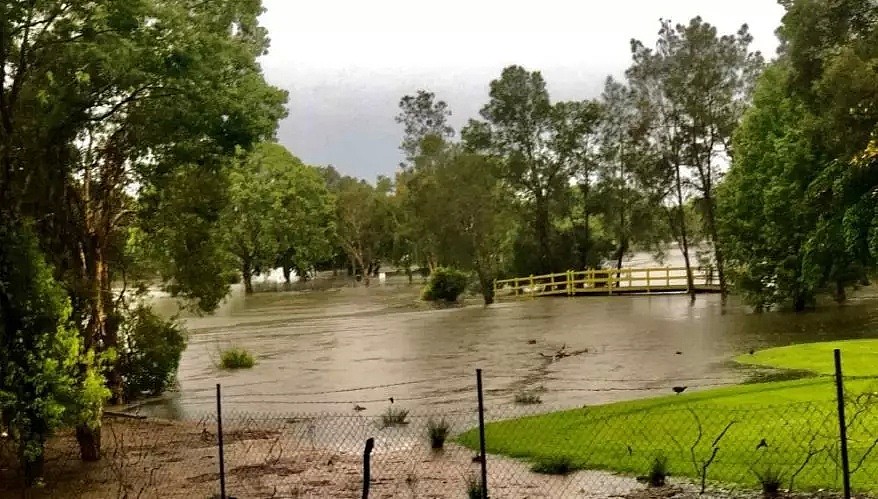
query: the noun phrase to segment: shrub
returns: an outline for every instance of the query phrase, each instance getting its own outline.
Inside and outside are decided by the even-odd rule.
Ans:
[[[760,483],[764,497],[778,497],[784,479],[781,473],[776,469],[770,466],[768,466],[762,473],[756,473]]]
[[[431,418],[427,423],[428,437],[430,442],[431,448],[435,450],[442,449],[447,438],[450,432],[450,424],[444,419],[439,420],[437,421]]]
[[[405,409],[397,409],[393,407],[389,407],[386,412],[382,416],[382,427],[384,428],[408,424],[407,418],[409,411]]]
[[[125,395],[130,400],[145,396],[158,395],[164,391],[174,382],[182,353],[186,345],[186,334],[184,328],[174,320],[165,320],[158,316],[147,305],[139,305],[123,312],[120,328],[120,340],[122,345],[120,355],[121,370],[125,384]]]
[[[469,280],[469,276],[465,273],[457,270],[446,268],[439,268],[432,273],[422,293],[422,298],[426,301],[442,301],[450,303],[456,302],[461,294],[466,290]]]
[[[557,475],[565,475],[575,470],[576,469],[571,458],[564,455],[556,455],[554,456],[539,457],[532,465],[531,469],[534,473]]]
[[[466,477],[466,481],[467,499],[482,499],[482,490],[481,481],[479,477],[475,474],[471,474]]]
[[[243,348],[233,347],[222,352],[220,362],[220,366],[224,369],[235,369],[250,368],[255,365],[255,360],[252,354]]]
[[[662,455],[657,455],[653,460],[651,464],[648,476],[648,482],[650,486],[656,487],[660,487],[665,485],[668,474],[668,461],[666,456]]]
[[[525,392],[520,392],[515,395],[514,401],[516,404],[527,405],[535,405],[543,403],[541,399],[537,394],[533,393]]]

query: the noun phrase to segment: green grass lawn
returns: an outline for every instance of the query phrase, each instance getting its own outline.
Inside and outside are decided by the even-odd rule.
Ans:
[[[800,380],[742,385],[706,391],[571,410],[492,423],[486,426],[488,452],[520,458],[535,462],[559,456],[568,457],[577,468],[604,469],[646,476],[653,459],[660,454],[667,457],[671,475],[699,478],[702,464],[718,449],[712,465],[707,470],[707,480],[758,487],[757,475],[771,468],[784,476],[784,487],[789,487],[792,479],[794,489],[840,488],[835,387],[832,377],[819,376]],[[878,399],[856,395],[878,393],[878,369],[873,352],[878,352],[878,340],[829,344],[805,345],[768,350],[737,359],[752,364],[798,369],[813,369],[819,373],[832,372],[832,348],[842,347],[846,373],[861,377],[847,381],[849,428],[849,453],[852,466],[860,468],[851,475],[855,490],[878,493],[878,450],[872,455],[870,449],[878,437]],[[469,431],[458,438],[464,445],[477,448],[478,431]],[[768,447],[759,445],[764,438]]]
[[[805,344],[774,348],[757,352],[753,355],[744,354],[734,359],[739,363],[760,366],[798,370],[806,370],[825,375],[834,375],[833,350],[837,348],[841,349],[843,370],[845,377],[861,376],[878,376],[878,340],[850,340],[831,342]]]

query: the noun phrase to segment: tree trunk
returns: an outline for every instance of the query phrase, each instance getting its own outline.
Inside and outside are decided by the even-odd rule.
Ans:
[[[584,270],[590,267],[589,256],[591,243],[590,220],[590,208],[588,200],[590,187],[587,178],[585,182],[580,184],[580,188],[583,198],[584,232],[584,239],[580,247],[580,268]]]
[[[834,298],[837,303],[842,303],[846,301],[846,290],[844,284],[841,280],[836,280],[836,288]]]
[[[483,299],[486,306],[494,303],[494,297],[495,299],[494,291],[493,280],[487,272],[485,272],[480,268],[477,272],[479,278]]]
[[[245,294],[249,295],[254,293],[252,282],[252,269],[249,260],[244,260],[241,271],[242,271],[242,279],[244,283],[245,290]]]
[[[539,266],[538,273],[543,274],[551,272],[553,265],[551,254],[550,233],[550,224],[547,201],[540,196],[536,198],[535,215],[535,231],[538,242],[539,250]]]
[[[718,239],[718,232],[715,217],[715,211],[711,193],[704,193],[707,212],[707,222],[711,240],[713,244],[717,270],[722,299],[725,301],[727,294],[727,289],[724,268],[724,257],[720,243]]]
[[[75,430],[76,438],[79,445],[81,460],[87,462],[94,462],[101,459],[101,427],[98,426],[93,429],[87,424],[79,424]]]
[[[283,262],[282,269],[284,280],[286,284],[290,284],[291,282],[291,273],[292,269],[291,268],[287,263],[288,262]]]
[[[689,254],[689,246],[688,237],[686,229],[685,212],[685,208],[683,198],[680,165],[676,163],[675,168],[676,194],[679,210],[678,215],[678,219],[680,238],[680,244],[684,259],[686,271],[687,285],[687,289],[690,296],[690,300],[694,302],[696,297]]]
[[[24,441],[19,443],[19,459],[23,466],[25,482],[27,486],[32,486],[38,483],[44,476],[45,450],[45,437],[41,435],[33,437],[30,442]],[[35,455],[25,452],[28,444],[32,445],[36,443],[39,449],[39,453]]]

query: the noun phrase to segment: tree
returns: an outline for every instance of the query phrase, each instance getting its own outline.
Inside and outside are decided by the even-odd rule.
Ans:
[[[501,178],[531,205],[531,227],[538,246],[538,272],[543,273],[559,269],[552,255],[552,240],[554,233],[552,222],[553,209],[566,194],[569,181],[583,166],[588,143],[585,136],[592,130],[595,121],[594,106],[588,103],[560,103],[553,107],[543,77],[539,72],[530,72],[520,66],[510,66],[504,69],[499,79],[490,83],[490,101],[479,111],[483,121],[471,120],[461,134],[469,149],[488,155],[499,162]]]
[[[452,113],[448,108],[447,103],[441,100],[436,100],[434,93],[424,90],[418,90],[415,95],[405,95],[399,102],[400,113],[395,117],[396,122],[404,126],[404,136],[400,148],[404,153],[410,166],[421,153],[420,147],[424,138],[431,135],[443,140],[454,136],[454,129],[446,123]]]
[[[661,210],[660,202],[667,196],[666,182],[656,177],[654,157],[639,136],[638,123],[634,95],[630,89],[612,78],[608,78],[601,97],[602,115],[599,130],[597,165],[597,197],[605,229],[611,234],[615,246],[612,257],[617,269],[621,269],[623,259],[635,244],[645,248],[656,248],[662,238],[664,225],[658,214]]]
[[[255,59],[266,51],[267,40],[256,19],[262,10],[259,1],[219,1],[215,2],[107,0],[76,2],[45,1],[6,3],[0,11],[0,205],[35,220],[41,247],[70,294],[73,320],[83,340],[83,349],[100,353],[117,351],[119,319],[110,285],[118,276],[129,226],[143,226],[145,238],[173,236],[184,239],[153,253],[169,261],[164,268],[177,270],[171,289],[207,308],[218,303],[216,290],[225,288],[223,276],[207,258],[212,242],[178,226],[164,227],[160,218],[142,216],[132,199],[158,213],[168,203],[185,201],[173,180],[180,177],[195,178],[208,187],[235,149],[273,136],[287,95],[265,83]],[[213,201],[199,207],[190,199],[185,212],[171,222],[192,218],[205,236],[218,217]],[[94,460],[100,457],[99,434],[85,423],[76,429],[83,459]],[[124,398],[119,362],[111,362],[107,374],[114,398]],[[95,366],[82,365],[79,382],[84,385]],[[208,199],[218,193],[202,190]]]
[[[336,195],[336,231],[339,243],[348,255],[356,277],[358,267],[362,272],[364,283],[368,286],[370,282],[370,268],[373,262],[381,256],[380,252],[390,220],[388,216],[388,195],[365,182],[347,177],[343,179]]]
[[[229,198],[222,220],[227,248],[235,257],[242,276],[246,293],[253,293],[252,276],[274,267],[276,261],[281,263],[286,277],[292,267],[307,271],[318,261],[328,256],[331,248],[333,206],[322,175],[314,168],[305,165],[277,143],[263,143],[240,160],[239,166],[230,171]]]
[[[637,41],[632,41],[633,65],[626,73],[644,115],[652,124],[652,141],[660,148],[662,161],[671,173],[674,204],[672,226],[676,234],[686,263],[689,288],[694,300],[690,255],[691,240],[684,214],[687,198],[694,194],[700,199],[706,231],[713,248],[721,287],[725,295],[724,261],[715,218],[715,188],[721,177],[720,162],[731,155],[730,142],[732,134],[749,100],[754,78],[762,66],[762,55],[748,51],[752,39],[745,24],[735,35],[718,36],[716,28],[696,16],[686,25],[673,25],[667,20],[662,20],[658,41],[654,50]]]
[[[832,293],[839,301],[845,298],[846,288],[864,283],[876,262],[876,205],[874,194],[878,181],[874,152],[878,120],[878,78],[872,69],[878,59],[876,20],[878,8],[873,2],[796,0],[783,2],[787,10],[780,32],[781,55],[757,86],[758,98],[735,137],[736,156],[726,185],[722,187],[722,219],[729,240],[724,246],[735,255],[734,285],[757,307],[789,304],[797,311],[813,305],[817,294]]]
[[[749,303],[760,309],[777,304],[791,303],[798,311],[813,302],[814,292],[807,284],[803,275],[803,259],[807,233],[816,221],[814,209],[807,201],[806,191],[816,172],[811,140],[800,128],[801,124],[811,119],[804,107],[784,91],[789,72],[780,63],[766,71],[758,85],[753,107],[746,115],[733,140],[738,152],[724,182],[718,191],[722,248],[728,255],[731,281]]]
[[[0,215],[0,293],[0,418],[8,427],[10,436],[15,440],[26,481],[31,485],[43,477],[44,445],[51,432],[63,422],[78,422],[79,416],[96,405],[100,406],[107,394],[103,386],[91,391],[83,390],[76,381],[79,366],[83,361],[82,342],[69,321],[71,309],[69,300],[38,248],[35,234],[29,225],[9,218],[6,212]],[[100,425],[100,420],[88,417],[89,424]]]

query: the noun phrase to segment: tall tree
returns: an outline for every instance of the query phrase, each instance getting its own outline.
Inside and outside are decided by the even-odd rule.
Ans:
[[[531,205],[531,229],[537,242],[539,267],[534,270],[540,273],[550,272],[559,266],[553,259],[552,242],[554,231],[552,220],[553,208],[566,193],[571,178],[583,168],[587,141],[583,138],[593,127],[595,107],[588,103],[560,103],[554,107],[551,103],[545,82],[540,72],[531,72],[520,66],[511,66],[504,69],[500,77],[490,83],[490,100],[480,111],[481,121],[471,120],[462,133],[464,140],[470,149],[484,153],[500,162],[500,176]]]
[[[204,186],[222,169],[223,159],[238,147],[272,136],[287,96],[264,82],[256,58],[266,51],[267,39],[256,18],[263,12],[259,0],[206,2],[109,0],[74,2],[48,1],[4,3],[0,12],[0,205],[35,219],[41,246],[70,294],[73,314],[85,348],[99,353],[117,348],[119,319],[111,289],[128,226],[142,221],[129,193],[144,194],[143,206],[157,207],[170,200],[181,200],[172,179],[187,173],[205,177]],[[167,268],[204,270],[178,273],[174,290],[197,300],[200,307],[216,305],[215,290],[225,288],[212,265],[191,258],[208,254],[211,240],[200,240],[191,249],[185,244],[166,245],[165,258],[174,263]],[[83,459],[91,460],[100,458],[99,428],[85,423],[76,428]],[[208,225],[217,220],[213,202],[200,207],[191,199],[186,213]],[[122,375],[114,362],[107,373],[115,399],[122,398]],[[178,230],[149,230],[147,236],[181,234]],[[85,384],[91,366],[82,365],[80,381]],[[208,300],[199,300],[201,291],[208,291]],[[152,224],[163,220],[147,217]]]
[[[365,182],[350,178],[344,178],[336,195],[336,232],[339,243],[347,254],[356,276],[358,268],[362,273],[364,283],[368,286],[370,282],[370,267],[381,255],[382,244],[386,239],[390,219],[388,215],[388,195]]]
[[[403,125],[404,129],[403,139],[400,148],[406,156],[409,167],[413,166],[415,158],[422,155],[421,147],[423,139],[431,135],[443,140],[454,136],[454,130],[447,122],[452,113],[445,101],[437,100],[434,93],[424,90],[418,90],[415,95],[405,95],[399,102],[400,113],[395,117],[396,122]]]
[[[248,294],[253,293],[252,276],[273,268],[279,260],[286,276],[289,269],[309,270],[318,261],[328,256],[331,248],[333,206],[322,176],[316,169],[305,165],[282,146],[275,143],[264,143],[240,160],[230,173],[228,205],[224,209],[221,224],[224,230],[226,246],[234,256]]]
[[[695,195],[701,204],[706,233],[712,246],[722,292],[726,292],[722,247],[719,243],[715,211],[715,188],[722,175],[721,164],[731,156],[731,137],[750,98],[754,79],[762,67],[762,56],[749,50],[752,39],[745,24],[735,35],[719,36],[715,27],[696,17],[685,26],[662,19],[655,50],[638,41],[632,41],[634,64],[628,72],[629,79],[648,115],[652,116],[656,130],[655,141],[662,146],[664,161],[674,175],[675,212],[674,223],[687,266],[687,279],[694,296],[691,275],[689,230],[685,222],[684,208],[688,195]]]

